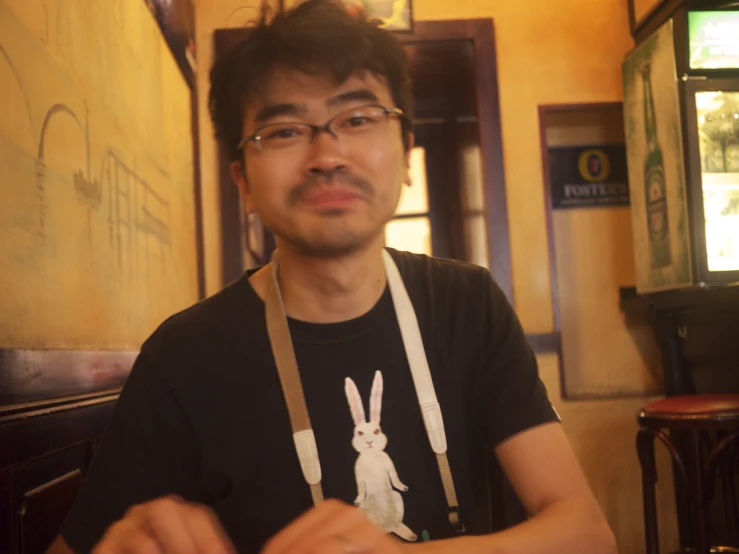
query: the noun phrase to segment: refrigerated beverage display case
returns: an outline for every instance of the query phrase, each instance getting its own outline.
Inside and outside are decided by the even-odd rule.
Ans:
[[[623,63],[624,105],[629,182],[632,202],[632,227],[638,291],[642,293],[699,286],[722,285],[739,282],[739,8],[736,2],[715,0],[685,1],[671,12],[649,35],[642,38]]]

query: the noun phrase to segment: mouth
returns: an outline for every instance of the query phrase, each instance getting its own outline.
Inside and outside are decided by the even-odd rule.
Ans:
[[[351,190],[340,188],[320,188],[304,195],[301,202],[307,207],[320,210],[335,210],[350,207],[364,198],[361,195]]]

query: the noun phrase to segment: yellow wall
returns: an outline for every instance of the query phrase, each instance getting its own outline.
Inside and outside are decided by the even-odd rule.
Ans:
[[[618,101],[622,100],[620,66],[624,55],[633,45],[628,30],[626,0],[508,1],[472,0],[452,2],[445,0],[416,0],[413,4],[417,20],[492,17],[495,25],[505,170],[511,238],[513,280],[517,311],[527,333],[544,333],[553,330],[553,323],[544,204],[543,175],[540,156],[537,105],[542,104]]]
[[[137,349],[163,319],[197,301],[194,193],[190,128],[190,91],[152,15],[143,1],[117,3],[49,0],[1,0],[0,5],[0,265],[0,347],[86,349]]]

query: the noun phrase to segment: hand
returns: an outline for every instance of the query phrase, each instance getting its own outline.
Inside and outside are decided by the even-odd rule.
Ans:
[[[335,500],[328,500],[304,514],[273,537],[263,549],[261,554],[407,554],[406,545],[387,534],[368,520],[363,511]]]
[[[91,553],[96,554],[237,554],[215,514],[205,506],[186,502],[178,497],[164,497],[130,508],[121,520],[112,525]]]

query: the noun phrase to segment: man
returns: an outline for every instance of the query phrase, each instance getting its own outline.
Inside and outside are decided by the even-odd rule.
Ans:
[[[329,0],[310,0],[269,22],[266,14],[251,35],[212,68],[210,106],[218,137],[232,159],[231,170],[246,203],[275,234],[278,248],[274,263],[248,274],[219,293],[165,322],[143,346],[75,506],[51,552],[140,553],[335,553],[398,554],[431,553],[612,554],[615,541],[576,461],[537,373],[536,361],[510,305],[487,271],[475,266],[383,249],[383,227],[393,214],[407,176],[411,146],[409,79],[402,47],[393,36]],[[486,469],[491,449],[531,517],[521,525],[492,535]]]

